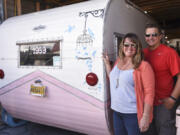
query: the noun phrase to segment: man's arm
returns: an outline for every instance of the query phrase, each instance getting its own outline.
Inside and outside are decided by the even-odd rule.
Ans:
[[[180,73],[177,74],[177,79],[174,89],[171,94],[172,97],[169,97],[162,100],[164,104],[167,109],[171,109],[174,105],[176,101],[176,100],[176,98],[177,100],[180,95]],[[175,99],[173,99],[174,97]]]

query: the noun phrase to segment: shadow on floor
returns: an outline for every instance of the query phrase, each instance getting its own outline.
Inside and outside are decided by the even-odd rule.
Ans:
[[[77,133],[70,131],[65,130],[53,127],[41,125],[39,124],[28,122],[27,123],[21,126],[17,127],[13,127],[13,128],[8,126],[5,124],[1,123],[0,126],[0,135],[82,135],[84,134]]]

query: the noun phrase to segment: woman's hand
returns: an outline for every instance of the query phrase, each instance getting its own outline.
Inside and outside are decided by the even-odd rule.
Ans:
[[[109,56],[108,55],[107,50],[104,54],[103,52],[103,60],[105,64],[110,64]]]
[[[143,114],[142,118],[141,118],[139,127],[141,132],[144,132],[148,130],[149,126],[149,115],[147,115]]]
[[[108,76],[108,78],[111,71],[111,66],[109,58],[107,51],[105,53],[104,52],[102,57],[106,68],[106,72]]]

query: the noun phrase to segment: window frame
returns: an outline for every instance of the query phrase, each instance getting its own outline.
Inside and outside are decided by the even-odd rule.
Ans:
[[[119,54],[118,54],[119,53],[119,46],[124,36],[126,36],[123,34],[115,32],[113,33],[113,42],[114,42],[114,53],[115,54],[113,59],[114,62],[117,58]],[[119,40],[119,39],[121,39]],[[120,41],[121,40],[121,41]]]
[[[59,40],[48,40],[44,41],[40,40],[36,41],[20,41],[16,42],[16,44],[18,47],[18,60],[17,62],[18,68],[45,68],[46,70],[46,68],[50,69],[48,68],[54,69],[58,69],[56,68],[61,69],[62,69],[62,48],[61,50],[62,46],[61,48],[62,44],[62,40],[58,39]],[[51,65],[53,66],[45,65],[22,65],[20,64],[21,60],[20,56],[21,48],[22,44],[23,46],[28,45],[33,45],[31,46],[35,45],[42,44],[47,44],[49,43],[58,43],[59,47],[59,59],[60,59],[59,64],[60,65],[56,66]]]

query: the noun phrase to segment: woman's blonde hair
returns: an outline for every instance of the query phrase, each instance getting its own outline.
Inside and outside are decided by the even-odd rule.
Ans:
[[[127,37],[131,42],[134,42],[132,43],[136,44],[136,52],[132,59],[132,62],[134,66],[134,69],[138,68],[141,63],[141,62],[143,59],[142,45],[137,35],[133,33],[127,33],[122,40],[122,41],[119,46],[119,56],[121,60],[123,60],[125,56],[124,52],[123,51],[124,42]]]

